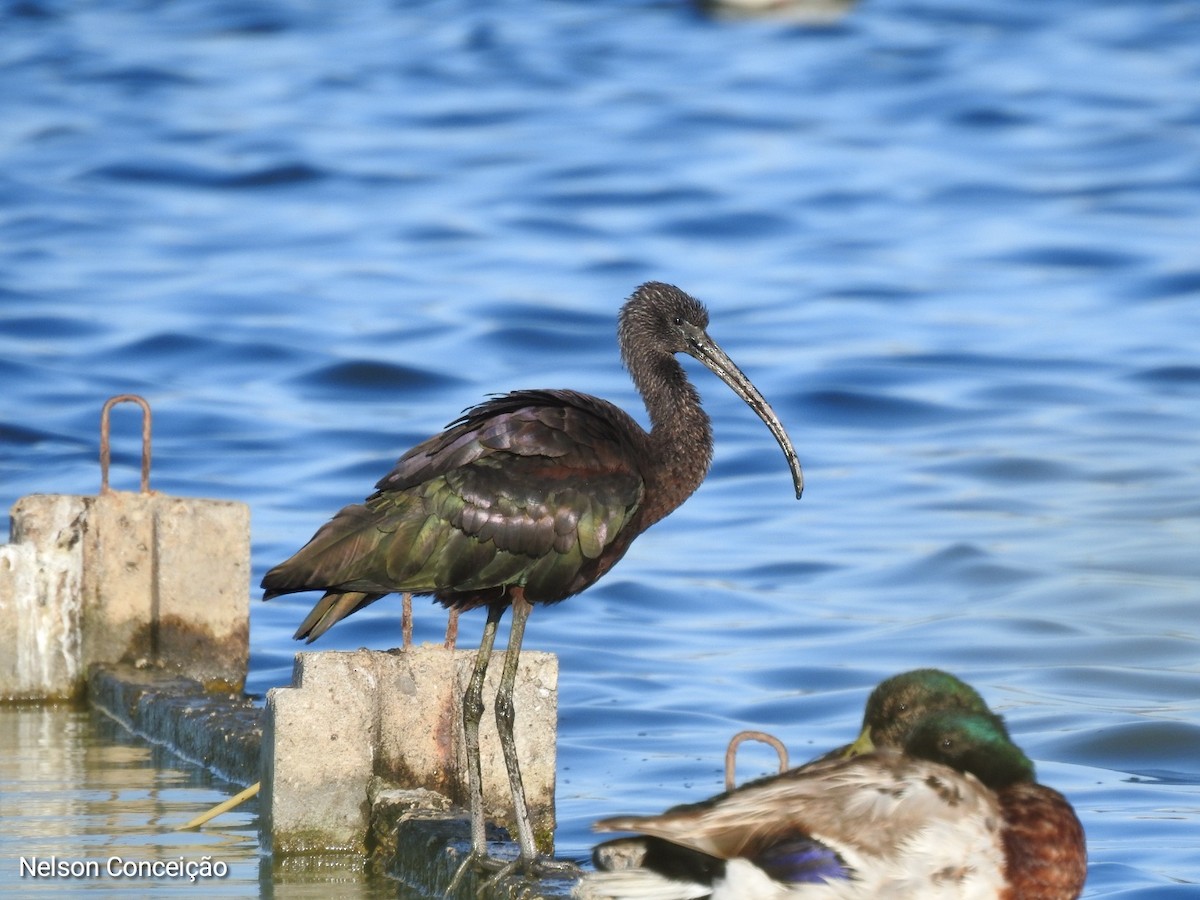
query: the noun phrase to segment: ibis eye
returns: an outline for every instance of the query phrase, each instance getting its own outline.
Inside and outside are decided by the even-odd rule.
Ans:
[[[674,318],[674,322],[675,326],[681,326],[684,324],[684,320],[682,316],[676,315]]]

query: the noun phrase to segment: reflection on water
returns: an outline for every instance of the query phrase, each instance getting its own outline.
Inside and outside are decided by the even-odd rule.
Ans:
[[[134,736],[104,715],[61,705],[42,707],[0,705],[0,782],[3,786],[3,826],[0,830],[0,884],[5,894],[59,896],[103,892],[119,896],[178,896],[180,892],[199,891],[206,897],[245,897],[265,895],[300,900],[337,896],[365,900],[411,896],[392,881],[365,873],[361,857],[341,855],[273,860],[261,853],[258,841],[258,799],[253,799],[195,831],[175,830],[239,789]]]
[[[61,894],[82,891],[108,891],[124,895],[150,893],[162,887],[197,886],[208,896],[244,896],[258,890],[259,868],[256,807],[237,810],[202,832],[180,832],[175,829],[225,797],[228,785],[127,734],[121,727],[100,715],[59,705],[0,707],[0,783],[4,784],[4,826],[0,833],[0,857],[3,861],[3,882],[23,893]]]

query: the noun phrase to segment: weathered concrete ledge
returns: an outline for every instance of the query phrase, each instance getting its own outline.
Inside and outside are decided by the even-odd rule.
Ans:
[[[291,687],[269,690],[264,725],[263,770],[264,795],[270,798],[262,813],[263,840],[280,852],[303,852],[313,847],[364,851],[369,827],[368,786],[375,777],[411,789],[423,789],[444,795],[462,807],[467,801],[461,715],[463,694],[477,655],[472,651],[449,651],[440,646],[427,645],[399,651],[306,652],[297,654]],[[531,651],[521,654],[514,693],[515,737],[531,819],[540,846],[548,853],[553,850],[557,709],[557,658],[552,654]],[[485,682],[485,714],[480,727],[484,804],[488,820],[511,824],[513,814],[511,796],[491,704],[498,686],[503,654],[496,653]]]
[[[208,692],[202,684],[167,670],[123,664],[92,666],[88,681],[88,702],[136,734],[235,783],[245,785],[258,781],[267,761],[266,711],[241,694]],[[443,792],[413,786],[410,772],[401,783],[373,772],[373,767],[354,788],[342,786],[347,802],[357,790],[356,808],[363,813],[364,833],[347,846],[313,843],[288,850],[263,837],[276,869],[293,874],[328,869],[332,860],[395,880],[431,896],[442,896],[470,847],[468,818],[464,809]],[[315,700],[312,712],[327,740],[311,743],[307,760],[344,761],[330,755],[328,736],[336,732],[346,738],[333,743],[350,746],[376,740],[385,717],[396,730],[387,743],[428,746],[434,735],[424,730],[413,739],[414,721],[402,725],[381,711],[366,732],[357,732],[355,722],[337,714],[339,693],[349,687],[345,678],[374,680],[373,692],[393,693],[396,702],[412,707],[407,716],[429,715],[436,705],[412,695],[419,682],[443,675],[447,662],[457,670],[474,654],[469,651],[449,652],[435,646],[388,653],[365,651],[299,654],[296,677],[308,680],[309,697],[289,688],[296,713]],[[547,733],[545,720],[554,707],[548,696],[541,696],[541,713],[520,713],[518,695],[518,739],[536,725],[538,746],[522,742],[522,759],[548,753],[551,788],[554,769],[554,715]],[[501,900],[535,900],[568,896],[571,882],[550,880],[535,883],[516,875],[492,887],[490,894]],[[325,796],[319,796],[322,772],[300,769],[313,792],[305,795],[314,815],[326,811],[325,798],[335,795],[337,788],[326,783]],[[529,653],[528,687],[557,672],[554,655]],[[502,827],[488,826],[492,852],[515,857],[517,850]],[[498,756],[484,752],[485,779],[498,788],[506,784]],[[276,792],[265,790],[258,801],[265,821]],[[445,698],[462,696],[456,677],[441,686]],[[461,897],[472,897],[479,882],[468,877],[462,885]],[[417,673],[407,690],[396,690],[395,677]],[[538,778],[539,767],[532,764],[526,778]],[[499,669],[504,654],[497,653],[492,669]],[[446,748],[460,753],[457,737]],[[461,701],[455,700],[450,715],[457,716]],[[334,704],[323,710],[321,696]],[[342,680],[329,675],[341,669]],[[302,742],[313,736],[292,735]]]
[[[119,722],[132,732],[154,743],[166,746],[178,756],[203,767],[234,783],[246,786],[259,780],[262,738],[262,709],[241,694],[208,692],[199,682],[162,669],[122,664],[109,666],[94,665],[88,674],[88,699],[90,704]]]

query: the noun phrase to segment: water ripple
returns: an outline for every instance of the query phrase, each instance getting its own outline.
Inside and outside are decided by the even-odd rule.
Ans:
[[[161,161],[162,162],[118,163],[92,169],[86,177],[126,182],[156,184],[188,188],[205,188],[238,189],[284,186],[320,181],[329,174],[307,163],[281,163],[238,172],[221,171],[184,163]]]
[[[463,381],[436,369],[412,367],[374,361],[350,361],[323,366],[293,380],[307,389],[318,391],[329,397],[356,399],[365,397],[392,396],[409,391],[451,387]]]

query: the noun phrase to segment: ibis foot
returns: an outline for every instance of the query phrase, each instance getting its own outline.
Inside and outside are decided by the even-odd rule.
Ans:
[[[534,879],[552,878],[556,879],[579,878],[583,871],[573,862],[538,855],[530,859],[519,857],[505,864],[486,880],[480,891],[480,895],[502,879],[521,871],[527,878]]]
[[[488,874],[476,891],[476,896],[481,898],[491,896],[493,888],[503,879],[521,873],[528,879],[573,879],[582,876],[582,871],[575,863],[539,855],[528,859],[521,856],[511,860],[490,856],[485,853],[471,851],[459,866],[444,895],[448,900],[456,896],[467,874],[472,871],[481,871]]]

